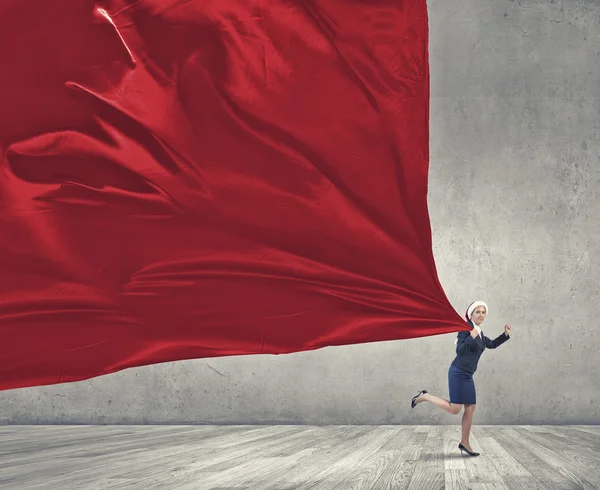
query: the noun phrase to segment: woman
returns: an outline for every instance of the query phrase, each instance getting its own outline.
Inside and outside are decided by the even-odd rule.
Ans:
[[[426,390],[422,390],[417,396],[413,397],[411,404],[412,409],[421,402],[430,402],[452,414],[458,414],[464,404],[464,413],[462,419],[462,437],[458,447],[462,451],[466,451],[469,456],[479,456],[478,452],[473,452],[469,442],[470,431],[476,404],[476,393],[473,378],[480,356],[486,348],[494,349],[508,340],[511,329],[510,325],[505,325],[505,332],[492,341],[483,334],[480,327],[488,312],[487,304],[482,301],[476,301],[469,306],[465,315],[468,323],[474,328],[469,332],[459,332],[455,342],[457,355],[450,367],[448,373],[450,400],[443,399],[430,394]]]

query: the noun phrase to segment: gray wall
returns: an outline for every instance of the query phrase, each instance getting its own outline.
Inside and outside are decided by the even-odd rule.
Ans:
[[[429,2],[431,70],[431,163],[429,200],[435,254],[440,279],[452,303],[462,315],[469,301],[486,299],[491,311],[483,326],[488,337],[500,334],[506,322],[513,326],[512,339],[496,351],[486,350],[475,378],[478,395],[474,424],[599,424],[600,337],[594,304],[599,295],[600,183],[600,6],[596,0],[506,0],[433,0]],[[458,424],[461,419],[425,403],[410,411],[410,399],[421,387],[447,398],[447,369],[454,356],[454,333],[429,338],[328,348],[316,351],[278,356],[250,356],[179,362],[133,369],[84,382],[0,392],[0,423],[179,423]]]

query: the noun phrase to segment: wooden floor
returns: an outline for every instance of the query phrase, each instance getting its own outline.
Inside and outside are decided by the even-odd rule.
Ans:
[[[473,449],[482,453],[479,457],[462,457],[457,447],[460,437],[460,426],[280,426],[0,426],[0,489],[78,489],[161,489],[192,490],[259,489],[512,489],[519,490],[600,489],[600,426],[473,426],[471,439]]]

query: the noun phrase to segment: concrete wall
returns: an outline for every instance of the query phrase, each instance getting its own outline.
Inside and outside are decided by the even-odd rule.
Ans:
[[[459,313],[474,299],[486,299],[491,309],[483,328],[491,338],[501,333],[505,322],[513,326],[512,339],[496,351],[485,351],[475,378],[479,399],[474,424],[600,424],[600,332],[595,315],[600,276],[600,119],[600,4],[594,0],[430,0],[431,103],[431,160],[429,201],[435,253],[440,280]],[[410,399],[420,388],[447,397],[447,369],[454,356],[454,333],[430,338],[339,347],[281,356],[253,356],[179,362],[134,369],[78,383],[0,392],[0,423],[183,423],[460,424],[460,416],[450,415],[426,403],[410,411]]]

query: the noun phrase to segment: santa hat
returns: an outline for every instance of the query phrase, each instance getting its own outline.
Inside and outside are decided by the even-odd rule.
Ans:
[[[473,312],[478,306],[484,306],[487,314],[489,311],[487,304],[483,301],[476,301],[472,303],[471,303],[468,308],[466,314],[466,318],[467,320],[471,320],[471,316]]]

